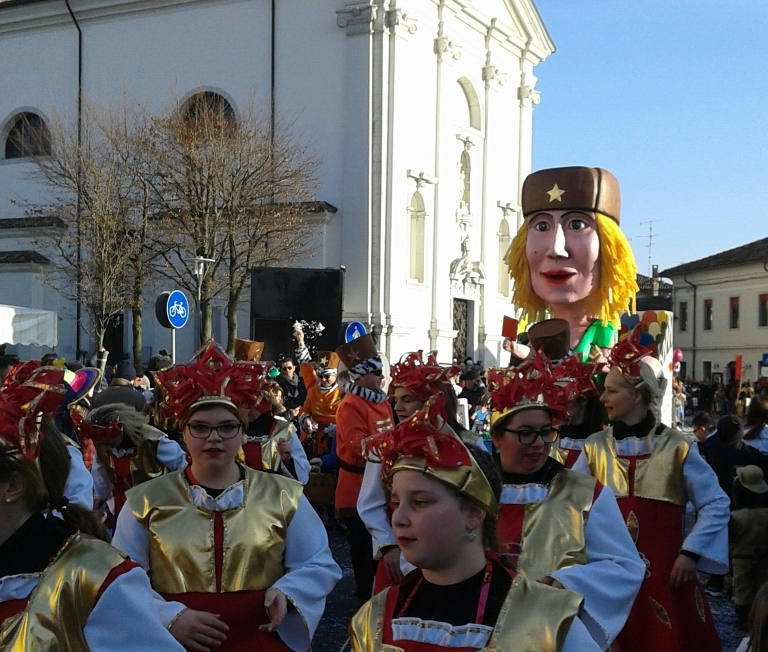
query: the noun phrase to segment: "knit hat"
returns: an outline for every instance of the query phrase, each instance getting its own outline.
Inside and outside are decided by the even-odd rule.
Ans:
[[[136,370],[133,364],[129,360],[125,360],[118,363],[115,368],[114,379],[122,379],[130,381],[134,381],[137,376]]]

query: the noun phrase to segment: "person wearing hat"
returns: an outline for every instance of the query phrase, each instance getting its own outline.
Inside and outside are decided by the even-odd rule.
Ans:
[[[513,304],[522,310],[522,317],[533,323],[548,316],[566,320],[570,327],[569,349],[587,359],[593,345],[605,349],[613,344],[620,314],[629,308],[637,290],[635,260],[627,240],[620,228],[620,194],[618,181],[609,171],[600,168],[565,167],[540,170],[529,175],[524,182],[522,192],[523,223],[512,242],[505,259],[514,283]],[[511,343],[509,348],[514,355],[523,359],[532,353],[527,346]]]
[[[125,495],[129,489],[142,483],[170,472],[183,469],[186,465],[185,453],[178,443],[170,439],[161,431],[149,425],[149,417],[122,403],[116,403],[89,410],[85,416],[76,411],[71,412],[75,430],[80,440],[93,442],[95,455],[91,469],[93,480],[93,493],[98,509],[105,511],[107,527],[114,528],[116,520],[125,502]]]
[[[189,363],[173,366],[157,373],[157,381],[166,398],[164,408],[179,421],[191,463],[186,468],[146,482],[126,492],[126,504],[118,518],[113,544],[148,572],[152,587],[169,602],[164,611],[164,622],[174,636],[190,650],[215,649],[225,652],[307,651],[325,606],[325,599],[342,575],[330,552],[324,526],[303,495],[302,484],[279,475],[251,469],[237,462],[249,411],[268,410],[269,402],[265,395],[264,368],[259,364],[232,360],[218,345],[210,341]]]
[[[132,407],[138,411],[142,411],[146,405],[146,400],[142,394],[136,391],[134,387],[137,375],[134,365],[128,360],[123,360],[116,365],[111,383],[107,388],[95,395],[91,402],[91,408],[97,408],[112,403],[123,403]]]
[[[753,465],[736,468],[732,492],[735,510],[731,512],[729,527],[729,546],[733,583],[733,596],[735,607],[737,627],[746,630],[748,616],[758,590],[768,579],[768,485],[765,481],[762,469]]]
[[[166,650],[174,652],[183,650],[166,629],[159,615],[163,604],[151,589],[146,572],[106,543],[104,528],[93,511],[70,502],[63,491],[70,463],[64,438],[55,426],[53,416],[65,398],[65,392],[54,376],[59,370],[38,367],[25,381],[0,388],[0,615],[0,649],[21,652],[52,650],[87,652]]]
[[[576,380],[582,366],[579,356],[572,356],[553,368],[546,356],[539,352],[517,368],[490,372],[489,380],[491,390],[491,435],[498,454],[495,458],[503,479],[499,520],[500,554],[518,572],[533,580],[575,592],[585,597],[581,618],[600,649],[607,649],[624,626],[646,571],[627,529],[613,493],[591,477],[570,470],[550,455],[569,410],[584,383]]]
[[[336,517],[347,527],[350,546],[350,555],[355,578],[357,598],[363,603],[370,597],[374,581],[373,559],[371,555],[372,539],[358,512],[357,503],[363,480],[366,462],[363,452],[363,443],[366,438],[391,430],[394,426],[392,409],[387,399],[387,394],[382,390],[383,362],[369,333],[340,346],[336,351],[347,372],[349,379],[344,388],[345,394],[337,410],[336,423],[336,451],[339,467],[335,498]]]
[[[399,585],[389,587],[373,596],[357,613],[350,624],[350,641],[352,652],[374,652],[384,648],[415,652],[433,652],[441,650],[497,650],[501,652],[526,652],[545,650],[553,652],[593,652],[601,649],[591,638],[581,618],[583,598],[572,591],[555,589],[507,569],[496,557],[496,521],[499,510],[500,478],[489,453],[475,447],[468,449],[446,422],[443,395],[428,399],[423,409],[391,431],[372,438],[367,445],[381,461],[382,481],[390,486],[393,507],[392,526],[403,555],[415,568]]]
[[[437,361],[437,352],[431,352],[425,358],[422,351],[404,354],[399,362],[391,366],[389,392],[394,401],[394,410],[399,423],[404,423],[425,406],[425,402],[432,397],[439,395],[444,397],[449,426],[468,444],[475,444],[478,440],[477,435],[462,428],[457,419],[458,402],[449,379],[458,372],[458,367],[440,366]],[[403,558],[395,540],[391,524],[391,510],[385,485],[381,482],[381,466],[378,458],[369,454],[364,473],[363,480],[357,503],[358,512],[372,538],[374,559],[377,563],[374,590],[374,594],[390,585],[399,583],[405,574],[414,568]]]
[[[611,423],[608,428],[589,437],[572,469],[592,476],[615,494],[627,527],[647,568],[645,577],[624,628],[617,638],[621,652],[677,652],[688,650],[719,652],[722,647],[696,570],[718,575],[728,571],[728,538],[729,500],[718,484],[716,475],[699,453],[697,444],[689,437],[662,424],[658,417],[667,381],[661,365],[640,342],[641,326],[613,347],[609,355],[610,367],[601,398]],[[688,501],[695,509],[697,519],[686,537],[682,526]]]
[[[302,431],[302,441],[313,440],[312,457],[318,457],[329,452],[328,442],[322,435],[327,427],[336,424],[336,415],[341,399],[341,391],[337,381],[339,357],[334,351],[318,351],[316,366],[312,364],[311,356],[305,343],[303,330],[299,327],[294,327],[294,334],[297,344],[297,357],[300,367],[300,372],[307,394],[299,419]],[[316,427],[312,432],[304,431],[312,427],[313,422]]]

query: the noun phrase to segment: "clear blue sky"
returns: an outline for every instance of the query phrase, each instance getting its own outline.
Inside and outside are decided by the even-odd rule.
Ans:
[[[622,227],[630,239],[641,274],[648,271],[647,226],[639,223],[655,219],[652,259],[663,269],[768,236],[768,0],[534,0],[558,50],[535,69],[542,101],[534,110],[533,169],[566,165],[604,166],[618,177],[622,192]]]

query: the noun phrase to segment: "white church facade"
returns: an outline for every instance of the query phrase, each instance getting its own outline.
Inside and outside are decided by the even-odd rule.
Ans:
[[[78,93],[101,104],[133,102],[159,112],[175,98],[184,101],[201,92],[218,93],[237,110],[252,101],[294,120],[325,162],[319,174],[318,202],[331,208],[316,214],[318,248],[306,267],[345,267],[344,318],[372,325],[380,337],[380,347],[392,360],[413,349],[437,349],[445,362],[464,353],[492,365],[502,357],[502,317],[512,314],[510,283],[501,259],[521,220],[519,202],[521,183],[530,170],[533,108],[539,102],[534,67],[555,50],[532,0],[27,0],[0,0],[0,263],[0,303],[57,311],[60,317],[58,354],[73,360],[77,349],[75,307],[42,283],[48,261],[34,248],[41,229],[55,228],[55,219],[26,217],[20,205],[42,191],[28,179],[33,163],[6,146],[9,134],[23,113],[44,120],[78,113]],[[168,334],[154,322],[153,305],[147,305],[143,322],[146,354],[168,347]],[[193,329],[181,331],[177,352],[182,359],[195,349]],[[244,298],[239,328],[241,337],[248,337],[248,297]],[[215,312],[214,335],[226,332],[220,308]],[[21,357],[38,356],[40,349],[19,347]],[[85,330],[81,330],[80,348],[93,350]],[[130,351],[130,329],[126,321],[124,351]]]

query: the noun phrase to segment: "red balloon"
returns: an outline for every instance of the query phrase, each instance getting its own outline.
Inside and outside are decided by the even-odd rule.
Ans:
[[[681,349],[677,348],[673,350],[673,361],[676,362],[681,362],[683,359],[683,353]]]

